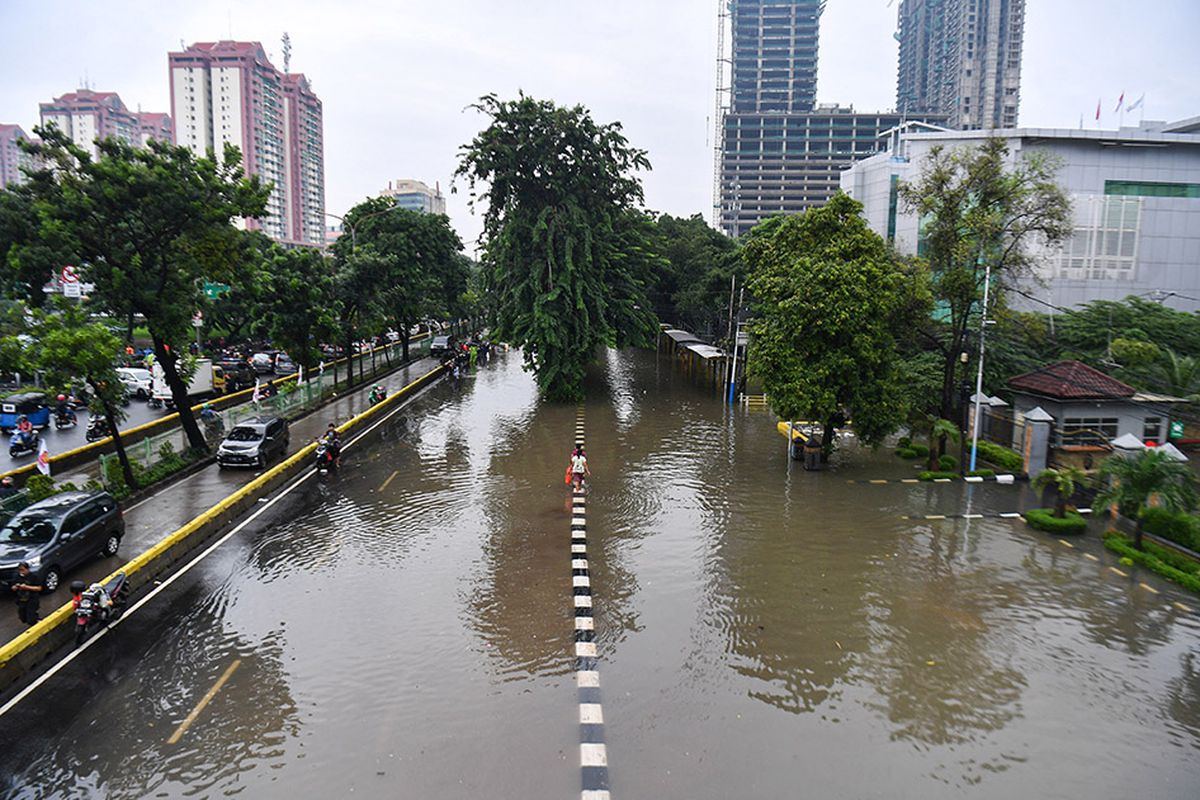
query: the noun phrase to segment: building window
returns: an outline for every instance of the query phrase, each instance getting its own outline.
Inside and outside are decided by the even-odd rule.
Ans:
[[[1157,182],[1105,180],[1105,195],[1145,197],[1200,198],[1200,184]]]
[[[1118,436],[1118,418],[1064,418],[1061,429],[1062,443],[1066,445],[1076,444],[1081,445],[1107,443]]]
[[[1143,442],[1161,442],[1160,438],[1162,426],[1162,418],[1158,417],[1147,417],[1144,421],[1144,426],[1142,436]]]

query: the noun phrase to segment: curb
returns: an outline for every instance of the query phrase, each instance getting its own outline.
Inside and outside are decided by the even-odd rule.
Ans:
[[[126,574],[133,592],[150,584],[215,534],[232,525],[263,498],[308,469],[315,443],[310,443],[283,461],[241,487],[102,579],[105,583],[120,571]],[[0,647],[0,691],[9,688],[62,646],[72,640],[73,605],[68,601],[40,621]],[[345,434],[371,421],[383,410],[414,394],[445,371],[440,365],[402,388],[380,403],[353,417],[337,429]]]

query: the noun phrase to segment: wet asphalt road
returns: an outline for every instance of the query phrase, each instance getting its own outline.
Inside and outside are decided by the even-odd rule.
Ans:
[[[75,426],[59,430],[54,427],[53,403],[52,402],[50,426],[38,432],[45,441],[52,457],[81,447],[88,443],[85,434],[89,416],[86,408],[80,408],[76,410],[78,422]],[[173,412],[162,408],[156,409],[150,408],[144,400],[132,399],[128,406],[124,407],[127,417],[121,426],[122,430],[127,430],[163,417]],[[37,452],[15,457],[9,455],[8,449],[9,435],[3,438],[4,449],[0,461],[0,472],[6,471],[34,462]]]
[[[1120,566],[1099,544],[1098,529],[1068,542],[997,517],[925,520],[922,515],[1019,511],[1033,501],[1022,486],[847,482],[912,476],[911,464],[846,443],[832,471],[808,474],[789,461],[770,414],[723,406],[649,353],[609,352],[591,376],[584,410],[593,476],[587,498],[587,542],[613,798],[1150,798],[1191,800],[1200,795],[1200,602],[1150,573]],[[498,797],[531,800],[579,796],[580,718],[573,658],[572,571],[567,553],[572,504],[562,481],[577,409],[540,403],[516,353],[459,382],[439,381],[347,452],[345,469],[333,479],[305,481],[0,719],[5,762],[0,795],[12,797]]]
[[[71,580],[80,579],[90,583],[109,574],[118,566],[139,554],[261,473],[255,469],[219,469],[212,463],[207,468],[164,488],[151,496],[124,508],[126,532],[117,555],[112,558],[97,558],[64,575],[59,590],[42,601],[42,616],[70,599],[67,586]],[[336,400],[291,424],[288,453],[297,451],[323,433],[330,422],[340,423],[369,407],[367,397],[374,382],[382,384],[392,393],[437,366],[437,360],[425,358],[340,397]],[[8,641],[25,628],[16,617],[15,606],[6,600],[0,604],[0,641]]]

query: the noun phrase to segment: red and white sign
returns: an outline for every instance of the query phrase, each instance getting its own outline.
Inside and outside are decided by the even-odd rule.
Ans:
[[[60,274],[61,282],[65,284],[68,283],[79,283],[79,278],[77,268],[72,265],[65,265],[62,269]]]

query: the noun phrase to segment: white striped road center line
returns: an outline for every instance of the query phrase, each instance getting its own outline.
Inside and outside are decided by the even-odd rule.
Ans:
[[[580,737],[581,800],[610,800],[607,756],[604,722],[601,702],[597,646],[595,640],[592,592],[587,547],[586,522],[586,494],[582,487],[572,492],[571,535],[570,551],[574,621],[574,649]],[[584,447],[584,413],[581,407],[577,412],[576,447]]]

